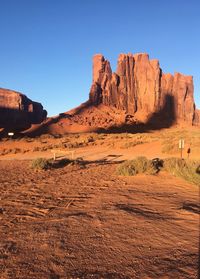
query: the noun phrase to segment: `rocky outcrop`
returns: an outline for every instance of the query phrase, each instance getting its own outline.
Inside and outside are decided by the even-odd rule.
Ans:
[[[194,125],[200,125],[200,110],[198,110],[196,108],[195,112],[194,123]]]
[[[8,130],[14,131],[18,131],[28,129],[33,124],[38,124],[42,122],[46,118],[47,114],[43,107],[40,103],[34,102],[29,99],[24,95],[18,92],[5,89],[0,89],[0,128],[4,128]]]
[[[193,93],[194,89],[192,76],[186,76],[176,72],[174,76],[170,74],[163,74],[160,68],[158,60],[150,60],[148,54],[140,53],[142,54],[120,54],[119,56],[116,73],[112,73],[110,63],[100,54],[94,56],[93,63],[93,83],[91,87],[89,100],[91,104],[97,105],[102,104],[122,110],[132,115],[140,121],[145,122],[152,118],[152,115],[159,115],[161,120],[171,119],[171,123],[185,123],[190,125],[199,124],[199,114],[195,108]]]
[[[110,64],[101,54],[95,55],[93,59],[93,73],[92,84],[89,96],[89,100],[77,107],[67,112],[62,113],[55,117],[49,118],[40,125],[32,127],[26,133],[33,136],[43,134],[41,133],[60,134],[87,132],[145,132],[165,128],[169,128],[175,124],[192,125],[200,125],[200,112],[195,107],[193,93],[193,78],[179,73],[172,74],[164,74],[161,69],[158,60],[150,60],[148,54],[141,53],[139,54],[120,54],[118,60],[116,72],[112,72]]]

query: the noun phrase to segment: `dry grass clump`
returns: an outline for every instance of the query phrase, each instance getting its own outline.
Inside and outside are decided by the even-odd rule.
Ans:
[[[30,165],[32,169],[37,170],[46,170],[62,168],[68,165],[75,165],[80,167],[81,168],[85,168],[85,166],[86,162],[81,158],[76,158],[78,159],[72,160],[67,158],[59,160],[48,159],[44,158],[38,158],[34,160],[33,160]]]
[[[168,158],[164,160],[164,169],[174,175],[182,178],[192,183],[196,184],[200,186],[200,161],[190,160],[186,160],[178,158]]]
[[[51,149],[55,146],[51,145],[47,145],[43,146],[35,146],[32,151],[35,152],[43,152]]]
[[[0,156],[11,154],[25,153],[29,151],[28,149],[13,148],[9,148],[5,149],[5,148],[1,150],[0,151]]]
[[[190,160],[186,160],[178,158],[167,158],[163,161],[158,158],[152,159],[154,160],[149,160],[145,157],[137,157],[136,159],[132,160],[126,161],[120,165],[117,169],[117,174],[127,176],[132,176],[140,173],[151,174],[155,174],[161,169],[163,169],[172,174],[178,177],[180,177],[186,180],[187,181],[200,186],[200,161]]]
[[[192,155],[193,154],[199,154],[200,152],[200,133],[199,129],[189,129],[187,130],[173,129],[166,132],[161,132],[158,134],[158,138],[163,141],[162,142],[162,152],[164,153],[171,154],[175,154],[179,152],[179,148],[178,145],[179,141],[181,138],[185,140],[185,149],[189,147],[191,148]]]
[[[50,166],[50,161],[48,159],[42,158],[38,158],[34,160],[31,162],[31,168],[35,169],[36,170],[45,170],[49,168]]]
[[[154,165],[152,161],[147,159],[146,157],[140,156],[135,159],[126,161],[120,165],[117,169],[117,173],[120,175],[128,176],[132,176],[140,173],[151,174],[156,174],[158,171],[157,167]]]
[[[136,141],[127,142],[121,146],[122,149],[126,149],[137,146],[138,145],[146,143],[145,142],[141,140],[134,140]]]

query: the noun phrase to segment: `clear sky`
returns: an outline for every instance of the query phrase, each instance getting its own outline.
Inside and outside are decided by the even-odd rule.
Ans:
[[[92,56],[96,53],[102,53],[111,63],[113,72],[116,70],[118,53],[127,53],[148,52],[151,58],[158,58],[163,72],[180,72],[184,74],[193,75],[194,79],[196,104],[200,109],[200,0],[170,0],[166,1],[158,0],[36,0],[0,0],[0,87],[16,90],[25,94],[33,100],[41,102],[48,111],[49,115],[54,115],[68,110],[87,100],[92,80]]]

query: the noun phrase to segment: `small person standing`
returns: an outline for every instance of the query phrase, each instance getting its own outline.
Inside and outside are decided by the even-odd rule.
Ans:
[[[190,146],[187,150],[187,157],[189,160],[189,158],[191,151],[191,149]]]

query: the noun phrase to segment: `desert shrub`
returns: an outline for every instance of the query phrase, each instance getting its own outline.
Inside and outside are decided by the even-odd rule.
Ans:
[[[50,166],[51,165],[49,160],[44,158],[38,158],[34,160],[33,160],[31,164],[31,166],[33,169],[40,170],[45,170],[49,168]]]
[[[150,159],[149,161],[146,157],[140,156],[142,157],[138,157],[135,159],[126,161],[120,165],[117,169],[117,173],[120,175],[129,176],[135,175],[140,173],[153,174],[157,173],[158,171],[158,170],[154,165]]]
[[[24,149],[20,152],[25,153],[30,152],[30,149]]]
[[[15,149],[9,149],[11,148],[7,149],[6,148],[2,149],[0,153],[2,154],[0,155],[3,155],[12,154],[14,150]]]
[[[37,152],[40,151],[40,147],[37,146],[33,148],[33,152]]]
[[[0,156],[1,156],[5,155],[5,149],[1,149],[3,150],[0,150]]]
[[[22,150],[19,148],[14,148],[12,151],[12,153],[17,154],[18,153],[22,153]]]
[[[121,146],[122,149],[126,149],[137,146],[138,145],[146,143],[145,142],[141,140],[134,140],[136,141],[127,142]]]
[[[176,176],[180,177],[190,182],[195,184],[200,185],[200,162],[198,161],[190,160],[186,160],[178,158],[168,158],[164,160],[164,169],[169,172]]]
[[[93,142],[96,140],[93,138],[95,137],[91,136],[87,138],[88,143]]]
[[[78,148],[83,146],[83,143],[82,142],[78,142],[76,141],[72,143],[69,145],[69,148]]]
[[[46,151],[48,150],[47,146],[43,146],[39,148],[41,149],[40,150],[41,152]]]
[[[33,148],[33,152],[37,152],[40,151],[41,152],[46,151],[53,148],[54,147],[56,146],[53,146],[51,143],[50,145],[40,146],[42,147],[37,146]]]
[[[72,160],[67,158],[59,160],[48,159],[42,158],[37,158],[31,162],[31,167],[36,170],[42,170],[53,169],[62,168],[69,165],[77,165],[81,167],[81,168],[85,168],[85,166],[86,162],[81,158],[76,158],[78,159]]]
[[[131,176],[136,175],[136,172],[135,167],[133,161],[126,161],[120,165],[117,169],[117,174],[127,176]]]
[[[180,158],[170,157],[172,158],[166,158],[164,161],[164,169],[170,172],[170,173],[174,173],[182,169],[183,169],[186,164],[185,160]]]
[[[1,155],[12,154],[22,153],[24,151],[19,148],[15,148],[11,149],[12,148],[8,149],[3,149],[1,153]]]

